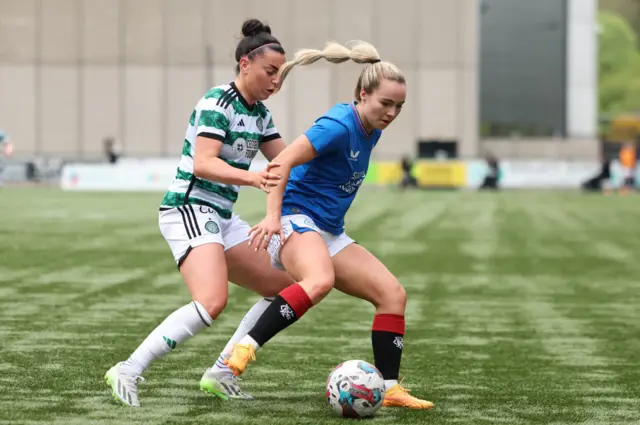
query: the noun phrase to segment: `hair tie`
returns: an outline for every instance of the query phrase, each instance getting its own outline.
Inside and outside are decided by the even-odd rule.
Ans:
[[[381,62],[381,59],[376,59],[371,62],[373,64]]]
[[[261,45],[253,49],[244,55],[244,56],[248,56],[253,53],[267,46],[280,46],[280,43],[271,42],[267,42],[267,43]]]

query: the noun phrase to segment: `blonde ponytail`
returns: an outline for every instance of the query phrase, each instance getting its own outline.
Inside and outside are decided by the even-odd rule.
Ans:
[[[359,64],[371,64],[362,70],[355,89],[355,100],[360,101],[360,93],[363,88],[369,94],[378,87],[381,80],[386,79],[405,84],[405,78],[401,71],[392,63],[381,60],[378,52],[374,46],[364,41],[354,41],[349,43],[350,47],[346,47],[336,42],[328,42],[323,50],[309,49],[301,49],[295,53],[294,59],[283,64],[279,71],[278,78],[278,91],[292,69],[297,65],[310,65],[321,59],[336,64],[350,60]]]
[[[321,59],[336,64],[351,60],[359,64],[370,63],[375,63],[380,61],[379,55],[375,47],[365,42],[359,41],[353,42],[353,46],[349,48],[335,42],[328,42],[323,50],[309,49],[301,49],[296,52],[293,60],[286,62],[279,70],[279,86],[280,88],[291,70],[297,65],[309,65],[314,63]]]

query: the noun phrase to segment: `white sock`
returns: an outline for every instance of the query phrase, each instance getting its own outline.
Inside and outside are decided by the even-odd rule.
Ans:
[[[194,335],[203,328],[212,325],[212,319],[201,304],[196,301],[195,300],[175,311],[171,314],[157,327],[148,336],[133,353],[125,363],[125,367],[134,374],[141,375],[154,359],[160,358]]]
[[[388,390],[394,386],[398,384],[398,380],[384,380],[385,386],[385,391]]]
[[[246,313],[235,332],[223,350],[212,368],[214,372],[226,372],[233,373],[223,361],[230,356],[233,346],[237,343],[251,330],[265,310],[272,302],[273,298],[262,298]]]
[[[254,351],[258,351],[260,349],[260,345],[250,336],[249,335],[245,335],[241,340],[240,343],[243,344],[247,344],[253,346],[254,350]]]

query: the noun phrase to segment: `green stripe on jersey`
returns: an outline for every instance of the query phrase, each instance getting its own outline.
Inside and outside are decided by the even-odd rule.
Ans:
[[[232,167],[246,171],[248,171],[251,165],[247,163],[238,162],[221,157],[218,157],[223,161]],[[193,158],[191,152],[192,146],[189,141],[185,139],[182,152],[182,155],[188,157]],[[182,170],[178,170],[179,172]]]
[[[220,216],[221,218],[228,219],[232,218],[232,211],[221,207],[212,202],[192,197],[192,196],[189,197],[188,202],[185,202],[185,194],[181,193],[173,192],[167,192],[164,197],[161,204],[162,206],[171,207],[178,207],[187,204],[197,205],[201,205],[213,208]]]
[[[223,186],[217,183],[196,177],[192,173],[179,169],[178,168],[176,179],[184,180],[189,182],[195,179],[194,186],[204,190],[218,195],[234,203],[238,200],[238,192],[233,188],[227,186]]]
[[[225,144],[232,145],[239,139],[242,139],[246,141],[251,140],[262,141],[264,135],[257,133],[243,131],[239,132],[230,130],[227,130],[226,135],[224,141]]]
[[[185,156],[193,158],[192,154],[191,153],[191,143],[186,139],[185,138],[182,153],[183,156]]]
[[[218,87],[211,88],[205,95],[204,98],[207,99],[214,98],[218,99],[218,98],[222,97],[223,94],[230,89],[230,85],[229,88],[225,89]]]
[[[201,110],[199,119],[198,126],[203,126],[215,128],[226,132],[229,127],[229,121],[227,117],[223,114],[217,111],[207,110]]]

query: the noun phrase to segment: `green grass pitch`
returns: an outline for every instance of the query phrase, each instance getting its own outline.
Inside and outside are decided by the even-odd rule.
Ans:
[[[637,424],[640,419],[640,197],[596,196],[570,192],[509,192],[493,194],[461,192],[398,192],[362,189],[347,219],[347,232],[381,259],[397,275],[408,291],[407,326],[402,372],[407,388],[437,404],[434,411],[381,410],[371,423],[431,424]],[[223,402],[200,392],[197,384],[205,368],[210,366],[256,295],[231,285],[229,307],[214,325],[150,367],[140,388],[141,409],[133,410],[114,404],[101,377],[112,364],[125,358],[165,316],[190,300],[157,225],[157,207],[162,194],[65,193],[54,189],[0,189],[0,424],[337,424],[346,421],[332,416],[323,394],[328,371],[342,360],[358,358],[372,361],[370,330],[373,308],[365,302],[334,292],[303,319],[270,342],[244,376],[243,386],[258,399],[253,402]],[[237,210],[251,224],[262,218],[265,198],[255,190],[242,192]]]

